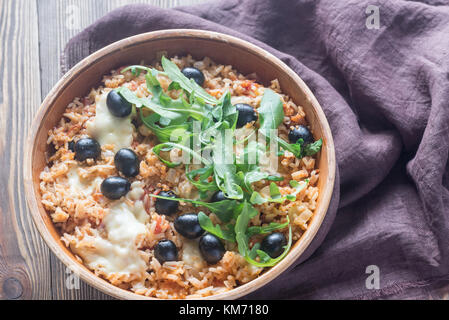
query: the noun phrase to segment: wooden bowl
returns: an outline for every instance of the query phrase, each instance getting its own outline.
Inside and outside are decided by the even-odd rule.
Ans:
[[[300,239],[295,243],[290,252],[281,262],[254,280],[225,293],[207,297],[207,299],[235,299],[254,291],[275,278],[290,266],[307,248],[316,234],[326,214],[332,195],[336,168],[334,146],[330,128],[320,105],[310,90],[297,74],[281,61],[266,51],[250,43],[228,35],[213,32],[196,30],[163,30],[138,35],[114,43],[94,53],[80,62],[66,74],[62,78],[53,88],[43,102],[33,122],[27,145],[24,166],[24,174],[26,194],[29,207],[36,226],[49,247],[62,262],[89,284],[105,293],[120,299],[151,299],[119,288],[98,277],[77,260],[61,241],[59,234],[41,203],[41,197],[39,189],[39,175],[46,164],[47,137],[48,131],[58,123],[67,105],[75,98],[87,95],[91,88],[99,85],[103,75],[120,66],[139,63],[143,60],[149,62],[155,59],[158,52],[166,51],[169,56],[189,54],[198,59],[208,56],[218,63],[231,65],[243,74],[257,73],[260,79],[266,86],[272,80],[277,78],[284,93],[290,96],[296,104],[303,106],[308,121],[316,139],[322,138],[324,142],[318,157],[320,176],[318,185],[320,193],[316,210],[307,230]]]

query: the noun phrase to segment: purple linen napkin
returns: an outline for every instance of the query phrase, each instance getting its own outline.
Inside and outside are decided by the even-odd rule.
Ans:
[[[449,55],[449,6],[447,1],[355,0],[338,1],[332,0],[228,0],[174,9],[162,9],[147,5],[130,5],[113,11],[84,30],[67,44],[62,59],[62,70],[66,70],[91,53],[113,42],[135,34],[163,29],[184,28],[205,29],[229,34],[250,41],[276,55],[302,77],[320,101],[332,129],[336,147],[338,171],[334,196],[323,228],[304,256],[288,271],[272,282],[246,297],[256,299],[363,299],[386,298],[428,298],[430,290],[449,281]],[[379,288],[373,280],[373,270],[379,270]]]

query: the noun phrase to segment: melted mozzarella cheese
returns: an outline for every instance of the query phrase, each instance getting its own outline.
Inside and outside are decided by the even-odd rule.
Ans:
[[[118,151],[119,149],[129,147],[133,140],[133,126],[131,122],[131,116],[121,118],[113,116],[109,111],[106,103],[107,97],[107,93],[103,93],[96,102],[96,115],[93,120],[89,120],[87,123],[87,130],[88,134],[97,140],[101,145],[110,144],[114,145],[114,151]]]
[[[182,259],[186,265],[190,266],[195,269],[199,270],[203,268],[205,265],[205,261],[202,257],[199,248],[199,244],[197,240],[193,240],[183,239],[183,246]]]
[[[131,184],[131,188],[127,195],[128,198],[133,201],[136,200],[140,200],[144,193],[144,188],[143,190],[144,184],[144,183],[140,181],[136,181]]]
[[[95,180],[89,182],[87,181],[81,181],[81,180],[78,173],[78,167],[73,167],[67,174],[67,175],[70,191],[73,195],[88,195],[92,193],[97,186],[101,183],[102,179],[98,177],[94,179]]]
[[[88,244],[72,248],[75,253],[82,257],[86,265],[93,270],[99,270],[107,274],[130,274],[142,276],[146,271],[147,268],[146,263],[139,253],[136,242],[148,232],[146,225],[149,219],[149,217],[144,208],[142,201],[134,201],[134,205],[129,205],[127,201],[122,201],[110,208],[103,221],[106,229],[107,237],[103,238],[98,235],[89,236],[86,240]]]
[[[103,272],[107,275],[114,274],[126,274],[141,275],[145,272],[146,266],[145,262],[138,254],[137,250],[132,250],[128,247],[115,244],[98,236],[89,240],[89,246],[83,246],[79,248],[73,248],[73,251],[78,255],[83,258],[84,263],[92,270],[98,270]]]
[[[118,204],[111,208],[109,212],[104,219],[104,223],[108,232],[108,239],[113,243],[126,246],[129,244],[134,244],[137,236],[146,232],[146,226],[136,219],[135,211],[139,211],[136,206],[132,207],[123,202]]]

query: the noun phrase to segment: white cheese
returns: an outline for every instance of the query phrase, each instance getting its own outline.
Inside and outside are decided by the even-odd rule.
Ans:
[[[144,193],[145,192],[143,188],[145,185],[143,182],[139,181],[135,181],[131,184],[131,188],[127,195],[127,197],[131,200],[140,200]]]
[[[139,181],[136,181],[131,184],[131,188],[126,197],[132,201],[134,201],[134,204],[133,213],[136,219],[140,222],[144,224],[148,223],[149,221],[149,216],[146,211],[144,205],[143,201],[141,201],[141,199],[145,192],[143,188],[145,186],[143,182]]]
[[[199,248],[199,243],[197,240],[193,240],[183,239],[183,246],[182,259],[186,265],[198,270],[202,269],[206,265],[205,261],[202,257]]]
[[[131,244],[134,246],[137,235],[143,234],[147,231],[145,225],[138,221],[135,214],[141,208],[131,207],[124,202],[118,204],[111,208],[109,213],[105,216],[104,221],[108,235],[108,239],[112,242],[124,246]]]
[[[113,274],[142,275],[146,268],[145,262],[138,254],[137,250],[132,250],[128,247],[115,244],[98,236],[88,240],[90,241],[89,246],[84,246],[77,248],[73,248],[73,251],[81,257],[82,257],[84,262],[90,269],[104,272],[107,275]]]
[[[114,151],[118,151],[119,149],[129,147],[133,140],[133,135],[132,137],[134,127],[131,122],[131,116],[121,118],[113,116],[109,111],[106,103],[107,97],[107,93],[103,93],[96,101],[96,115],[93,120],[89,120],[87,123],[87,130],[88,134],[97,140],[102,145],[110,144],[114,145]]]
[[[122,201],[110,208],[103,221],[106,229],[107,237],[103,238],[98,235],[86,239],[89,245],[76,247],[72,250],[80,256],[88,267],[94,270],[99,270],[107,274],[129,274],[141,276],[144,274],[147,268],[146,263],[139,253],[136,243],[137,237],[144,236],[148,231],[145,224],[149,218],[143,206],[142,201],[136,201],[133,207],[124,201]]]
[[[82,195],[86,196],[92,193],[97,186],[102,183],[102,179],[98,177],[96,178],[92,181],[81,181],[81,180],[78,173],[78,167],[76,166],[71,169],[67,174],[68,181],[71,194],[74,195]]]

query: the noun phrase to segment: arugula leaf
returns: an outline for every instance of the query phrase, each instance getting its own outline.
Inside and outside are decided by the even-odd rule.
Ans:
[[[283,103],[280,96],[271,90],[266,89],[259,108],[260,127],[259,132],[262,133],[265,137],[270,138],[269,134],[270,130],[277,129],[279,125],[283,122],[284,116]],[[291,144],[276,136],[275,138],[277,142],[280,147],[293,153],[296,157],[301,158],[301,144]]]
[[[159,121],[161,125],[176,124],[184,124],[189,117],[201,121],[208,116],[209,111],[206,109],[204,104],[199,103],[200,99],[194,99],[194,103],[190,104],[182,97],[174,100],[164,93],[155,75],[159,72],[154,69],[149,69],[145,76],[148,90],[151,92],[152,96],[148,98],[140,98],[132,91],[125,87],[121,87],[116,91],[121,94],[124,99],[133,104],[138,108],[145,107],[160,115],[162,117]]]
[[[169,120],[169,122],[180,123],[184,123],[187,117],[191,112],[186,109],[182,114],[178,109],[174,108],[170,109],[171,108],[165,108],[161,105],[157,103],[152,100],[145,98],[140,98],[133,92],[129,89],[125,87],[119,87],[116,91],[126,100],[130,103],[135,105],[137,109],[143,106],[149,109],[158,114],[162,117]]]
[[[236,108],[231,102],[231,96],[229,91],[228,91],[219,99],[217,107],[219,107],[222,111],[222,120],[226,123],[228,128],[235,129],[238,117],[238,113]]]
[[[182,88],[187,91],[190,95],[199,97],[208,103],[215,105],[217,104],[217,100],[206,92],[203,88],[196,83],[193,79],[189,79],[185,77],[179,69],[176,64],[171,61],[164,56],[163,55],[161,62],[163,68],[165,72],[171,80],[177,82],[180,86]]]
[[[254,191],[251,196],[250,201],[252,204],[259,205],[264,203],[269,202],[281,203],[287,200],[291,201],[295,201],[297,194],[303,190],[308,184],[309,180],[307,178],[304,183],[300,183],[294,179],[289,182],[290,186],[296,190],[292,193],[281,196],[279,189],[276,184],[272,183],[270,185],[270,197],[268,198],[261,196],[259,192]]]
[[[287,245],[283,253],[278,257],[274,259],[270,257],[263,251],[259,249],[260,245],[250,250],[248,243],[249,237],[247,232],[248,228],[248,223],[253,217],[257,215],[258,211],[254,208],[246,201],[243,204],[241,211],[236,221],[235,228],[236,240],[238,244],[238,248],[239,252],[249,263],[258,267],[269,267],[273,266],[283,259],[288,253],[291,247],[292,241],[292,229],[290,224],[288,224],[289,228],[289,240]],[[256,261],[254,251],[260,256],[261,262]]]
[[[204,126],[200,134],[199,135],[199,139],[201,143],[206,144],[210,144],[212,143],[212,139],[217,136],[219,132],[219,128],[221,127],[223,123],[221,121],[216,123],[212,124],[209,122],[204,124]]]
[[[169,92],[170,91],[173,90],[180,90],[181,88],[181,87],[178,82],[172,81],[168,87]]]
[[[194,158],[198,159],[200,162],[207,166],[211,165],[210,161],[202,157],[202,156],[191,149],[181,144],[169,142],[165,142],[155,146],[152,150],[158,157],[162,162],[171,168],[181,165],[181,163],[174,163],[162,158],[159,153],[164,149],[168,150],[170,149],[177,148],[187,153]]]
[[[248,256],[252,259],[255,259],[257,256],[257,250],[259,250],[261,245],[260,243],[255,243],[257,244],[254,244],[249,253],[248,252]]]
[[[288,143],[278,137],[277,139],[278,141],[279,146],[283,148],[285,150],[292,152],[297,158],[301,158],[305,156],[311,156],[319,152],[322,146],[322,139],[320,139],[310,144],[304,145],[302,139],[298,140],[299,141],[293,144]]]
[[[290,224],[288,224],[289,228],[289,240],[287,245],[283,253],[278,257],[274,259],[270,257],[267,253],[259,249],[260,245],[255,248],[253,247],[250,251],[248,242],[249,238],[247,232],[248,228],[248,224],[251,219],[257,215],[258,211],[254,208],[246,201],[243,204],[241,211],[236,221],[235,228],[235,234],[239,252],[249,263],[258,267],[269,267],[273,266],[283,259],[288,253],[291,247],[292,241],[292,229]],[[261,262],[256,261],[254,251],[255,251],[260,258]]]
[[[281,176],[269,175],[267,178],[267,180],[272,181],[283,181],[284,179],[285,178]]]
[[[161,86],[159,81],[157,79],[157,72],[155,69],[151,69],[146,73],[145,77],[148,90],[152,93],[153,97],[151,98],[156,102],[158,102],[163,94],[163,90]]]
[[[269,130],[273,129],[277,129],[279,125],[283,122],[284,114],[282,101],[279,95],[272,91],[273,90],[266,89],[259,108],[258,110],[260,121],[260,127],[259,131],[269,139]],[[299,142],[291,144],[276,136],[277,143],[281,148],[294,154],[297,158],[301,158],[306,155],[314,155],[320,150],[322,143],[322,139],[319,140],[311,144],[304,146],[303,143]]]
[[[196,170],[188,171],[188,165],[186,165],[186,176],[190,183],[196,187],[200,193],[200,198],[204,199],[207,195],[206,192],[214,192],[220,190],[213,179],[210,183],[208,180],[209,177],[213,175],[213,167],[211,166],[201,168]],[[194,179],[198,176],[199,179],[197,180]]]
[[[215,213],[220,220],[225,223],[231,221],[234,216],[234,210],[237,205],[237,201],[229,199],[225,200],[224,200],[211,203],[205,202],[197,202],[196,204],[200,205],[207,208],[212,212]]]
[[[253,140],[248,142],[248,144],[244,147],[243,152],[238,156],[236,160],[239,170],[249,172],[247,171],[259,170],[258,166],[259,162],[265,155],[266,151],[263,145],[256,141]]]
[[[257,166],[253,171],[249,171],[245,173],[244,172],[243,185],[248,192],[252,192],[253,190],[251,183],[257,182],[261,180],[278,181],[283,181],[285,177],[279,176],[274,176],[267,173],[268,172],[258,171],[260,170]]]
[[[138,77],[140,74],[142,70],[140,69],[135,68],[131,68],[131,73],[136,77]]]
[[[256,250],[257,255],[260,257],[261,263],[265,263],[269,262],[271,258],[268,254],[263,251],[259,249],[260,250]]]
[[[251,184],[258,181],[266,179],[269,177],[269,174],[265,172],[257,171],[259,170],[253,170],[255,171],[250,171],[245,173],[244,176],[244,187],[249,191],[253,191]]]
[[[255,205],[259,205],[264,203],[269,202],[269,200],[261,196],[259,192],[253,191],[253,192],[250,198],[249,202]]]
[[[199,211],[198,216],[198,220],[201,227],[206,231],[220,238],[231,242],[235,242],[235,235],[232,224],[228,224],[227,229],[222,229],[220,225],[214,225],[210,218],[204,213]]]
[[[309,144],[304,147],[304,155],[309,156],[311,156],[319,152],[322,146],[323,141],[321,138],[313,143]]]
[[[142,103],[140,100],[140,98],[135,95],[131,90],[126,87],[120,87],[114,90],[118,93],[126,100],[130,103],[136,106],[136,108],[141,108],[143,104]]]
[[[240,182],[237,174],[235,165],[231,164],[220,164],[214,163],[214,171],[216,183],[220,189],[224,192],[227,198],[234,199],[243,199],[243,191],[240,186]]]
[[[273,182],[271,183],[270,184],[270,195],[272,199],[276,200],[281,199],[282,195],[281,194],[278,186]]]
[[[257,110],[259,114],[260,129],[259,129],[261,133],[267,136],[270,129],[277,129],[279,125],[283,122],[284,116],[283,103],[280,96],[273,91],[269,89],[265,89],[263,97],[260,106]]]
[[[185,122],[189,116],[195,119],[200,121],[206,116],[201,108],[196,105],[189,105],[187,108],[182,99],[173,100],[167,96],[163,102],[159,101],[159,103],[155,102],[154,100],[150,100],[146,98],[140,98],[140,102],[146,107],[159,114],[163,117],[171,120],[177,124]]]
[[[251,237],[258,234],[267,234],[279,229],[282,229],[288,226],[290,222],[288,215],[287,218],[287,222],[283,223],[282,224],[273,222],[271,223],[267,226],[252,226],[247,229],[247,233],[248,237]]]
[[[261,250],[257,249],[256,251],[261,260],[261,262],[254,260],[256,258],[252,258],[249,254],[251,252],[249,252],[244,256],[246,261],[247,261],[251,264],[258,267],[271,267],[275,265],[279,262],[287,255],[290,250],[292,243],[292,229],[290,224],[289,226],[289,238],[288,243],[285,247],[284,251],[279,257],[272,259],[268,254]]]
[[[245,200],[242,205],[240,212],[236,220],[235,228],[236,240],[238,244],[238,249],[240,254],[245,257],[248,253],[249,249],[248,242],[249,239],[247,233],[246,233],[250,220],[256,216],[259,212],[253,207]]]
[[[297,142],[298,143],[291,144],[278,137],[276,137],[279,146],[295,155],[295,157],[300,158],[302,158],[302,146],[301,144]],[[281,156],[283,154],[282,152]]]
[[[151,72],[151,70],[155,70],[160,73],[164,73],[159,71],[158,70],[147,67],[140,65],[131,65],[121,70],[121,73],[124,73],[129,70],[134,74],[134,72],[141,71]]]
[[[223,130],[219,132],[220,135],[218,141],[214,143],[213,152],[214,174],[217,186],[225,193],[227,198],[234,199],[243,199],[243,191],[240,185],[241,182],[237,174],[236,165],[234,164],[226,164],[226,155],[229,154],[230,150],[226,150],[227,147],[225,141],[225,131]]]
[[[160,121],[161,117],[158,113],[153,113],[148,116],[144,117],[143,114],[142,109],[139,109],[139,115],[144,125],[148,127],[156,136],[161,143],[170,142],[181,143],[183,139],[188,138],[193,134],[189,131],[190,129],[190,123],[186,123],[177,125],[170,125],[163,127],[161,127],[156,123]],[[175,141],[171,140],[176,132],[177,138],[179,139]]]
[[[234,210],[237,206],[237,202],[234,200],[224,200],[210,203],[201,201],[182,198],[178,198],[166,197],[153,194],[148,194],[148,196],[158,198],[182,202],[186,202],[194,204],[200,206],[208,208],[211,212],[215,213],[220,220],[225,223],[230,221],[234,216]]]

